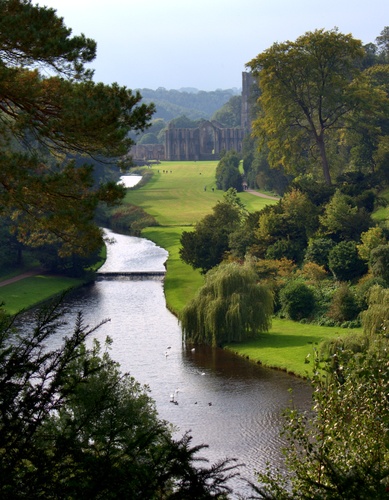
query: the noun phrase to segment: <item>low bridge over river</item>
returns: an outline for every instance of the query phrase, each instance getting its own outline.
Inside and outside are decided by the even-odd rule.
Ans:
[[[98,277],[103,277],[101,278],[108,277],[106,278],[113,277],[143,277],[147,278],[148,277],[161,277],[165,276],[166,272],[167,271],[112,271],[108,271],[106,272],[98,272],[96,273]]]

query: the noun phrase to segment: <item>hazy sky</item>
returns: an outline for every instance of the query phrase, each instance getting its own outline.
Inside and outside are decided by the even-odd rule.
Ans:
[[[117,82],[130,88],[155,88],[178,89],[184,87],[195,87],[201,90],[211,90],[241,87],[241,74],[245,69],[245,64],[276,41],[294,40],[307,31],[323,28],[331,29],[337,26],[342,33],[350,33],[364,43],[374,42],[384,27],[389,24],[389,0],[327,0],[323,1],[305,0],[37,0],[39,4],[55,8],[75,34],[83,33],[97,41],[97,57],[92,66],[95,70],[95,80],[107,83]]]

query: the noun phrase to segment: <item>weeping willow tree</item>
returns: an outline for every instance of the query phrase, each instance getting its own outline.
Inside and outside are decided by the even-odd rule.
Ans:
[[[385,289],[378,285],[375,285],[370,289],[368,302],[369,306],[367,310],[362,313],[362,322],[365,334],[371,337],[373,335],[377,333],[382,333],[387,336],[389,329],[389,290]]]
[[[229,263],[220,265],[207,273],[205,283],[196,296],[184,309],[181,315],[181,324],[185,343],[196,345],[202,344],[216,346],[235,341],[240,341],[257,336],[270,328],[273,309],[273,295],[269,289],[257,283],[257,276],[254,270],[248,266],[243,266],[236,263]]]

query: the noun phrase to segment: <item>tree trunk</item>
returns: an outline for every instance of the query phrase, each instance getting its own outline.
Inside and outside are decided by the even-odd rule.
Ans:
[[[324,139],[323,135],[322,134],[316,138],[317,140],[317,144],[319,148],[322,166],[322,169],[325,181],[328,186],[331,186],[332,183],[326,151]]]

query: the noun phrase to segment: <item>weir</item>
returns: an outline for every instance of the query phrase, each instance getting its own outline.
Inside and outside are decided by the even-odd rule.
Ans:
[[[131,271],[127,272],[125,271],[111,272],[107,271],[109,272],[98,272],[96,273],[98,277],[118,277],[122,276],[131,277],[131,276],[136,277],[148,277],[161,276],[165,276],[166,272],[164,271]]]

